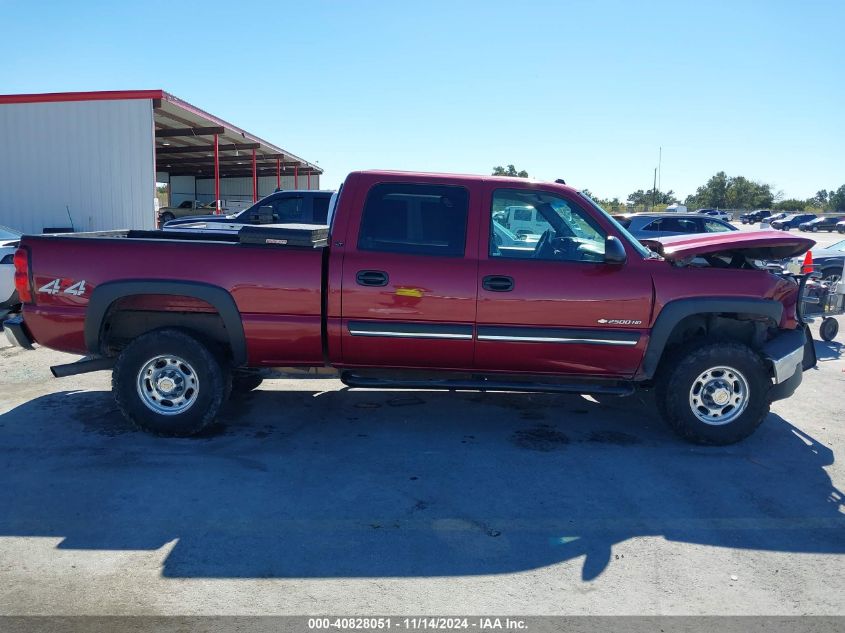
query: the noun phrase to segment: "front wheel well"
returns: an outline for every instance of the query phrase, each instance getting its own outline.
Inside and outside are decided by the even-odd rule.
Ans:
[[[665,357],[668,351],[683,345],[696,338],[701,338],[740,342],[750,346],[755,349],[759,349],[765,342],[770,328],[776,328],[776,324],[770,319],[763,316],[711,313],[690,315],[681,320],[676,324],[668,338],[662,356]]]

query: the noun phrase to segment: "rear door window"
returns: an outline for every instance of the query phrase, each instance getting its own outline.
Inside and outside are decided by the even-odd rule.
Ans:
[[[277,221],[281,223],[294,223],[303,221],[303,199],[300,197],[286,197],[273,202],[274,215],[279,219]]]
[[[313,222],[320,224],[326,224],[327,220],[330,197],[326,196],[313,197]]]
[[[466,238],[469,194],[464,187],[398,183],[385,183],[373,187],[368,194],[362,216],[358,242],[358,250],[456,257],[464,256]]]

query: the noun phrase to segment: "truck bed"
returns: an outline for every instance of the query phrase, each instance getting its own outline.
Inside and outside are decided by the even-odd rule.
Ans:
[[[302,365],[323,363],[321,305],[325,244],[305,247],[282,244],[244,244],[240,235],[209,235],[156,231],[111,231],[26,237],[31,256],[35,304],[26,307],[26,322],[36,341],[46,346],[83,354],[92,353],[85,341],[83,328],[90,299],[97,288],[115,280],[143,282],[184,282],[221,288],[230,294],[242,317],[249,365]],[[145,303],[128,307],[139,312],[163,309],[172,312],[209,312],[209,306],[198,305],[196,300],[180,301],[174,296],[154,296]],[[83,281],[84,292],[75,295],[66,290]]]

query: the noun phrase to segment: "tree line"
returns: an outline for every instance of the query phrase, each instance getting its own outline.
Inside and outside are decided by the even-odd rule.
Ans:
[[[686,197],[683,204],[692,210],[702,208],[741,209],[771,209],[779,211],[810,212],[845,212],[845,184],[836,189],[821,189],[812,197],[805,199],[783,199],[783,192],[774,192],[771,185],[754,181],[742,176],[729,176],[723,171],[719,171],[703,185],[697,188],[695,193]],[[660,210],[669,205],[681,202],[672,190],[666,192],[650,189],[633,191],[624,202],[617,198],[607,199],[599,197],[585,189],[585,193],[611,212],[619,212],[631,207],[637,210]],[[526,170],[517,170],[513,164],[506,167],[497,166],[493,169],[493,175],[528,177]]]

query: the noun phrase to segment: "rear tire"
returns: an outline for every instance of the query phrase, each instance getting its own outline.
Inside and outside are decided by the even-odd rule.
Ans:
[[[770,405],[769,394],[772,385],[767,368],[762,358],[747,345],[733,342],[699,343],[683,347],[664,358],[656,379],[656,401],[662,417],[679,436],[692,443],[707,445],[727,445],[741,441],[753,433],[768,414]]]
[[[113,370],[112,390],[119,409],[132,424],[141,430],[160,436],[184,437],[194,435],[204,429],[214,420],[231,389],[231,375],[206,345],[187,333],[177,329],[166,328],[149,332],[132,341],[120,354]]]

